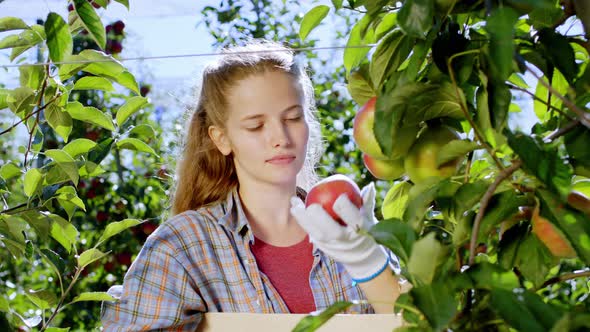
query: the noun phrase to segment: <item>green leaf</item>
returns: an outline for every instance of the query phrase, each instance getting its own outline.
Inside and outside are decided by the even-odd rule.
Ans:
[[[62,175],[67,175],[67,179],[71,180],[75,184],[77,184],[79,179],[79,175],[75,160],[66,152],[62,150],[53,149],[45,151],[46,156],[53,159],[56,162],[54,168],[50,168],[46,178],[46,181],[50,184],[57,183],[65,181]],[[59,174],[55,174],[56,170],[59,170]]]
[[[64,145],[63,151],[64,151],[74,158],[79,155],[84,154],[88,152],[95,147],[96,147],[97,143],[89,139],[83,138],[79,138],[72,141],[65,146]]]
[[[459,157],[464,157],[470,152],[479,149],[483,149],[483,147],[473,141],[467,139],[465,140],[454,140],[444,145],[441,149],[437,157],[436,166],[439,167],[442,165]]]
[[[590,266],[590,216],[576,210],[564,206],[562,202],[550,192],[539,188],[538,195],[541,201],[541,214],[549,219],[549,221],[559,229],[566,237],[582,261]]]
[[[114,301],[115,299],[114,297],[110,295],[106,292],[85,292],[80,294],[73,299],[71,303],[79,302],[84,301]]]
[[[15,17],[3,17],[1,18],[0,19],[0,32],[8,31],[13,30],[29,29],[29,27],[22,19]]]
[[[127,71],[124,71],[120,73],[115,77],[114,76],[114,81],[121,85],[122,86],[127,88],[134,92],[138,95],[140,95],[140,91],[139,86],[135,78],[131,73]]]
[[[45,155],[50,158],[52,158],[55,162],[62,163],[75,163],[75,160],[66,152],[62,150],[56,149],[45,150]]]
[[[410,257],[407,264],[408,272],[420,282],[420,284],[429,284],[433,282],[436,270],[441,257],[444,257],[446,251],[439,241],[435,237],[435,233],[431,232],[418,240],[413,244]]]
[[[76,81],[74,85],[73,90],[96,90],[109,91],[114,91],[113,85],[108,79],[103,77],[89,76],[85,76]]]
[[[444,330],[455,315],[457,310],[458,303],[447,284],[438,281],[429,285],[425,285],[414,288],[410,290],[410,294],[416,307],[424,314],[433,331],[439,331]]]
[[[492,264],[487,262],[483,262],[468,268],[464,273],[471,278],[476,288],[490,290],[495,288],[511,290],[520,286],[518,278],[514,272],[505,270],[496,264]]]
[[[59,76],[62,81],[65,81],[77,73],[81,70],[89,65],[89,60],[80,55],[76,54],[77,55],[70,55],[65,57],[63,62],[68,62],[63,64],[59,67]],[[84,52],[86,51],[81,51]]]
[[[51,213],[50,217],[53,221],[51,229],[50,235],[65,248],[68,253],[70,253],[73,245],[76,241],[78,237],[79,233],[75,226],[66,220],[59,216]]]
[[[23,118],[31,112],[33,108],[34,101],[36,96],[34,90],[29,87],[23,87],[21,86],[11,91],[6,100],[8,106],[14,114],[22,118]]]
[[[412,226],[415,231],[420,232],[424,215],[436,197],[439,191],[444,185],[449,183],[448,179],[439,182],[435,177],[414,185],[409,192],[408,204],[404,213],[403,220]]]
[[[543,302],[538,295],[524,289],[509,290],[494,288],[491,292],[491,307],[512,327],[520,331],[548,331],[551,327],[559,318],[558,308]]]
[[[147,98],[139,96],[129,98],[117,111],[116,114],[116,119],[118,126],[122,126],[123,123],[133,114],[138,111],[148,103]]]
[[[155,129],[151,126],[147,124],[141,124],[131,128],[127,134],[131,137],[136,137],[148,139],[155,137],[157,136]]]
[[[377,26],[375,30],[375,38],[376,40],[380,40],[383,36],[392,30],[397,26],[397,13],[395,12],[389,12],[382,18],[380,23]]]
[[[69,327],[65,328],[51,327],[49,327],[44,330],[44,331],[49,332],[69,332],[70,330],[70,328]]]
[[[8,300],[3,296],[0,296],[0,312],[10,312],[10,308]]]
[[[307,12],[303,18],[300,27],[299,32],[299,36],[302,41],[305,40],[308,35],[314,28],[318,26],[321,22],[327,15],[329,11],[329,6],[325,5],[318,5]]]
[[[49,249],[44,248],[40,250],[42,255],[50,265],[51,267],[57,275],[61,275],[65,272],[66,266],[65,262],[58,254],[53,251]]]
[[[362,61],[366,59],[366,56],[371,49],[368,47],[360,47],[360,46],[369,44],[374,42],[374,34],[367,28],[372,19],[369,15],[364,15],[354,26],[351,31],[346,45],[347,47],[344,51],[343,56],[343,60],[347,75],[354,68],[358,66]]]
[[[18,215],[25,220],[35,231],[38,236],[45,242],[49,240],[49,235],[51,227],[52,220],[48,216],[46,213],[42,213],[38,211],[35,210],[31,211],[27,211]]]
[[[340,0],[333,0],[331,1],[336,10],[337,10],[341,8],[342,8],[342,2],[344,1]]]
[[[96,43],[101,49],[105,49],[106,41],[106,37],[105,30],[100,18],[95,11],[92,5],[88,1],[84,0],[73,0],[74,7],[76,12],[80,19],[84,27],[88,32],[90,36]]]
[[[539,100],[535,99],[533,103],[534,111],[540,121],[545,122],[549,120],[551,115],[550,108],[548,105],[557,109],[562,109],[562,101],[558,98],[551,94],[542,82],[548,83],[546,76],[537,81],[537,85],[535,91],[535,95]],[[559,71],[553,71],[551,85],[555,91],[565,96],[570,87],[565,78]],[[541,102],[540,100],[544,101],[546,102]]]
[[[576,63],[573,49],[566,37],[549,28],[545,28],[538,31],[539,40],[549,59],[559,70],[564,76],[570,84],[573,84],[578,72],[578,68]]]
[[[399,10],[398,17],[399,27],[408,35],[417,38],[424,39],[426,34],[433,24],[434,4],[434,0],[407,0],[403,2],[402,8]]]
[[[404,62],[412,50],[413,44],[413,39],[405,35],[399,30],[395,30],[388,34],[379,44],[373,54],[370,64],[370,76],[373,84],[379,91],[379,88],[389,72],[393,71],[397,71],[402,62]]]
[[[32,197],[39,190],[42,183],[43,177],[43,173],[39,169],[35,168],[31,168],[26,172],[24,179],[24,192],[28,197]]]
[[[417,237],[413,229],[408,225],[399,219],[385,219],[387,220],[380,221],[369,230],[369,234],[379,243],[387,247],[388,248],[405,263],[407,263],[411,254],[413,245]]]
[[[112,145],[114,141],[113,139],[109,137],[99,142],[97,146],[90,151],[88,155],[88,160],[96,165],[100,164],[101,161],[110,153]]]
[[[145,143],[137,139],[133,138],[126,138],[119,140],[116,144],[119,149],[127,149],[136,151],[149,153],[154,155],[157,156],[156,152],[148,145]]]
[[[77,266],[80,268],[83,268],[92,263],[103,258],[104,257],[108,256],[108,253],[104,253],[97,249],[93,248],[87,250],[80,254],[78,258],[78,262]]]
[[[10,162],[5,164],[0,167],[0,175],[4,180],[8,180],[14,177],[19,176],[23,173],[22,172],[20,168],[13,163],[11,162]]]
[[[71,186],[63,186],[56,191],[56,195],[55,197],[67,213],[70,221],[77,207],[78,208],[87,211],[83,201],[77,196],[77,193],[75,188]]]
[[[514,26],[518,19],[518,13],[513,9],[509,7],[500,7],[493,11],[491,15],[487,18],[485,29],[490,34],[489,55],[488,59],[491,69],[492,77],[495,82],[504,82],[511,74],[513,69],[514,43]]]
[[[59,136],[63,138],[64,142],[68,142],[68,139],[73,127],[73,123],[72,118],[69,113],[65,112],[64,108],[56,105],[57,104],[53,103],[46,108],[45,113],[46,118],[49,125]]]
[[[590,314],[582,312],[577,312],[573,311],[571,312],[567,312],[558,320],[550,331],[552,332],[571,331],[581,331],[590,330]]]
[[[528,170],[551,190],[559,193],[562,197],[566,197],[571,190],[571,180],[573,173],[571,167],[564,162],[559,155],[557,148],[551,147],[527,135],[520,133],[514,134],[507,130],[504,133],[508,139],[508,143],[511,149],[520,156],[523,162],[523,167]]]
[[[113,236],[129,228],[133,227],[142,223],[142,221],[137,219],[126,219],[121,221],[109,223],[100,238],[96,245],[97,246]]]
[[[0,88],[0,110],[2,110],[9,107],[8,106],[7,100],[11,90]]]
[[[82,59],[89,62],[87,65],[80,69],[89,73],[99,76],[114,80],[121,74],[126,71],[125,67],[117,60],[111,56],[104,53],[104,52],[88,49],[86,49],[79,54]]]
[[[297,325],[293,328],[292,332],[309,332],[314,331],[320,327],[336,314],[345,310],[353,304],[351,302],[341,301],[337,301],[322,311],[318,314],[313,314],[308,315],[299,321]]]
[[[26,35],[22,38],[30,38],[30,42],[24,46],[13,47],[10,57],[10,61],[12,61],[20,55],[31,48],[42,42],[45,38],[45,34],[44,27],[39,25],[34,25],[29,28],[35,33],[31,34],[25,34],[25,32],[21,33],[21,35]]]
[[[74,119],[94,124],[108,130],[113,131],[115,128],[111,117],[94,107],[89,106],[85,107],[79,102],[69,102],[67,105],[66,110],[70,115]]]
[[[55,294],[50,291],[46,290],[42,290],[36,291],[30,290],[24,293],[26,297],[39,308],[43,310],[50,309],[54,307],[57,304],[58,300]]]
[[[38,25],[34,25],[29,29],[25,30],[19,34],[10,35],[0,40],[0,49],[12,48],[19,47],[25,47],[29,48],[41,42],[46,39],[44,28]]]
[[[361,65],[359,69],[354,71],[349,75],[348,80],[347,88],[351,96],[356,103],[360,105],[364,105],[368,101],[377,94],[372,85],[368,72],[368,66]]]
[[[564,136],[564,141],[566,150],[570,158],[574,159],[579,163],[585,165],[590,165],[590,149],[588,149],[588,142],[590,142],[590,130],[586,128],[581,125],[579,125]]]
[[[514,215],[518,212],[520,206],[528,205],[531,201],[526,197],[521,195],[517,195],[515,191],[509,190],[494,195],[490,200],[487,207],[486,212],[480,223],[480,229],[478,235],[478,239],[485,239],[494,226],[495,226]]]
[[[68,55],[72,54],[73,46],[73,40],[68,28],[68,25],[60,15],[52,12],[48,16],[45,22],[45,30],[47,38],[47,44],[49,51],[49,56],[53,62],[60,62]]]
[[[24,236],[26,229],[27,231],[28,226],[24,220],[16,216],[2,215],[0,218],[0,240],[14,257],[19,257],[23,255],[25,250],[26,243],[25,242],[26,240]]]
[[[409,196],[409,192],[412,186],[409,182],[403,181],[396,184],[389,189],[384,199],[381,207],[381,211],[384,219],[397,218],[402,219],[407,207],[408,203]]]
[[[128,10],[130,9],[129,4],[129,0],[115,0],[115,1],[124,5]]]

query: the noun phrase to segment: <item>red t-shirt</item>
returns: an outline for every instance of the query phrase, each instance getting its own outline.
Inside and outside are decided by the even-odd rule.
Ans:
[[[257,238],[251,248],[256,260],[258,267],[270,280],[284,301],[291,313],[309,313],[316,310],[315,304],[309,281],[309,277],[313,261],[312,246],[307,236],[304,240],[294,245],[286,247],[279,247],[271,245]]]

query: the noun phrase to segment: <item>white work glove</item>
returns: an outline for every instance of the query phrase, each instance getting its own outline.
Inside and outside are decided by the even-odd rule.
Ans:
[[[291,213],[304,230],[308,233],[311,241],[326,254],[338,262],[342,263],[355,282],[363,282],[372,279],[389,266],[389,258],[385,251],[366,233],[376,222],[373,211],[375,202],[375,189],[372,182],[361,190],[363,205],[360,209],[351,202],[346,194],[340,195],[333,205],[334,212],[348,225],[345,227],[339,224],[324,210],[320,204],[313,204],[306,208],[304,202],[298,197],[291,197]]]

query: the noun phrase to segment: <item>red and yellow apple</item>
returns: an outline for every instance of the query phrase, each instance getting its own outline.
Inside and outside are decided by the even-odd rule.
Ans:
[[[374,134],[374,127],[375,111],[376,97],[372,97],[357,113],[353,121],[353,137],[357,145],[362,152],[376,159],[387,159],[387,156],[384,155],[380,147]]]
[[[378,179],[385,180],[393,180],[401,177],[404,173],[404,162],[402,158],[397,159],[393,160],[382,160],[374,158],[367,154],[363,154],[363,161],[365,166],[374,177]]]
[[[411,147],[406,158],[404,160],[404,168],[411,181],[415,183],[419,183],[430,177],[445,178],[454,174],[462,158],[457,158],[437,167],[437,161],[441,148],[446,144],[452,141],[460,138],[457,132],[446,126],[427,127],[420,135]]]
[[[328,177],[322,180],[312,187],[308,193],[306,198],[305,205],[309,206],[313,204],[320,204],[324,209],[335,221],[344,226],[347,226],[333,210],[333,205],[337,198],[342,194],[346,194],[353,204],[360,208],[362,205],[362,199],[359,187],[356,183],[346,176],[340,174],[336,174]]]
[[[561,258],[575,258],[577,255],[562,232],[557,228],[546,218],[540,215],[538,204],[533,211],[531,222],[532,224],[532,231],[538,238],[549,250],[554,256]]]

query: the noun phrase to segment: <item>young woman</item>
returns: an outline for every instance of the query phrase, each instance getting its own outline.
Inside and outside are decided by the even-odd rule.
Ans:
[[[102,323],[106,331],[167,330],[195,330],[204,312],[305,313],[325,308],[337,301],[357,301],[349,311],[359,313],[392,312],[392,306],[400,293],[389,254],[370,238],[357,231],[359,227],[369,227],[373,223],[374,187],[363,188],[364,205],[360,210],[344,196],[338,198],[335,209],[349,227],[339,226],[318,204],[306,208],[303,203],[305,192],[315,181],[314,167],[322,150],[319,124],[315,117],[312,86],[308,76],[294,61],[293,52],[277,43],[254,41],[245,46],[226,50],[217,62],[205,68],[198,104],[190,121],[186,140],[178,166],[171,218],[164,223],[150,236],[125,277],[123,285],[110,289],[119,301],[104,304]]]

